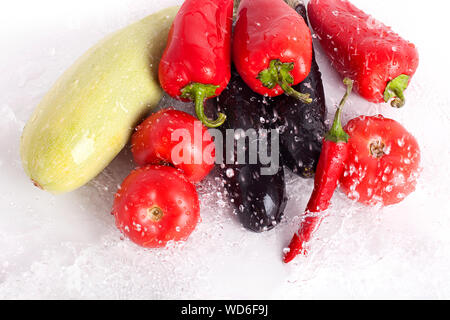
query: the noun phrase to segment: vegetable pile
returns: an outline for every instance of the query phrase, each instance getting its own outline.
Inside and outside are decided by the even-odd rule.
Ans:
[[[417,48],[346,0],[310,0],[307,11],[301,0],[242,0],[237,8],[233,30],[233,0],[186,0],[181,8],[171,8],[151,16],[119,32],[90,51],[66,73],[44,99],[23,131],[21,151],[24,168],[36,186],[54,193],[69,192],[85,184],[108,165],[130,138],[133,158],[137,166],[123,182],[115,196],[112,211],[118,229],[133,242],[145,248],[162,248],[172,241],[186,241],[200,221],[200,204],[196,186],[216,168],[243,227],[254,232],[267,232],[282,221],[287,202],[284,166],[303,178],[314,178],[314,187],[298,231],[293,237],[283,259],[286,264],[299,255],[308,253],[307,245],[332,206],[332,197],[338,187],[350,199],[368,206],[388,206],[398,204],[415,190],[420,169],[420,149],[417,141],[400,123],[382,116],[359,116],[343,126],[341,120],[346,102],[353,90],[372,103],[389,103],[398,109],[406,104],[405,92],[418,67],[419,60]],[[316,34],[332,65],[342,77],[346,90],[331,127],[327,130],[325,120],[327,110],[322,75],[316,61],[312,33]],[[161,98],[163,91],[175,99],[194,103],[196,116],[170,108],[147,115]]]

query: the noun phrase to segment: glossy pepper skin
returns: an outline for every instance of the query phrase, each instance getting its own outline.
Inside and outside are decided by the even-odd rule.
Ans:
[[[355,81],[355,90],[368,101],[378,103],[387,102],[393,99],[391,103],[393,107],[402,107],[405,103],[404,91],[418,68],[419,60],[418,52],[415,45],[401,38],[388,27],[362,11],[346,0],[311,0],[308,5],[308,12],[310,23],[320,39],[321,44],[335,68],[343,77],[347,77]]]
[[[168,37],[168,43],[159,66],[159,78],[162,88],[171,96],[182,101],[194,101],[198,118],[208,127],[218,127],[226,120],[222,113],[216,121],[208,119],[204,112],[204,100],[218,96],[225,89],[230,79],[231,55],[231,41],[233,10],[233,0],[186,0],[179,11],[174,21]]]
[[[235,207],[240,221],[245,228],[254,232],[261,232],[273,229],[281,220],[287,203],[285,180],[283,169],[281,163],[272,175],[261,175],[261,169],[265,166],[258,160],[256,164],[250,164],[248,152],[249,146],[248,138],[245,143],[247,164],[238,164],[236,153],[237,148],[235,144],[234,155],[234,162],[226,161],[220,167],[220,174],[224,182],[224,186]],[[221,129],[224,134],[227,129],[241,129],[245,131],[249,129],[274,129],[274,116],[267,103],[265,98],[255,93],[245,84],[236,71],[232,71],[232,77],[227,89],[215,101],[217,109],[227,115],[227,119]],[[224,157],[227,152],[224,141]]]
[[[293,97],[285,95],[275,98],[273,103],[271,104],[278,116],[278,123],[280,130],[280,150],[283,157],[284,165],[298,175],[304,178],[313,178],[321,151],[323,138],[327,130],[325,125],[326,113],[325,97],[321,74],[313,52],[313,55],[310,73],[304,81],[298,85],[293,87],[295,90],[309,94],[313,102],[309,104],[304,103]],[[291,1],[297,12],[307,22],[306,8],[302,0]]]
[[[339,107],[332,127],[324,139],[323,146],[316,172],[313,192],[307,205],[306,212],[300,227],[298,233],[294,234],[289,246],[289,250],[284,257],[284,262],[288,263],[294,259],[300,253],[306,253],[304,246],[312,237],[315,230],[318,228],[324,217],[321,213],[327,210],[339,180],[344,170],[345,164],[349,154],[348,135],[343,129],[341,123],[341,117],[342,109],[347,98],[351,93],[353,84],[351,80],[347,78],[344,81],[347,86],[347,91]]]
[[[233,60],[237,70],[242,78],[251,89],[259,94],[274,97],[286,93],[306,102],[311,102],[308,96],[294,91],[291,86],[299,84],[308,76],[311,67],[312,53],[312,39],[310,30],[303,19],[287,4],[282,0],[242,0],[239,7],[233,38]]]

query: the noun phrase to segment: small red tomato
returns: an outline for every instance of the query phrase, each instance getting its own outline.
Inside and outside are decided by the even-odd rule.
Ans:
[[[170,163],[182,171],[189,180],[195,183],[204,179],[214,167],[215,159],[215,147],[214,142],[206,127],[196,118],[182,111],[167,109],[158,112],[152,115],[139,126],[132,137],[132,152],[136,163],[141,166],[152,164]]]
[[[374,205],[381,204],[386,206],[398,203],[415,190],[416,181],[419,174],[420,150],[416,139],[401,125],[396,121],[379,116],[362,116],[350,121],[344,129],[349,135],[349,156],[345,166],[344,172],[340,180],[342,190],[352,199],[368,205]]]
[[[199,200],[195,188],[180,171],[172,167],[162,166],[147,166],[134,171],[126,178],[115,196],[112,213],[115,217],[118,229],[131,240],[142,247],[151,248],[164,247],[168,241],[185,241],[195,228],[199,220]]]

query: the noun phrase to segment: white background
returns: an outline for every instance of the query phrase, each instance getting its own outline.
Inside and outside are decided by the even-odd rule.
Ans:
[[[21,132],[33,109],[60,74],[90,47],[106,35],[164,7],[181,2],[173,0],[95,0],[86,1],[17,0],[2,1],[0,43],[0,298],[88,299],[93,298],[131,299],[260,298],[276,299],[331,298],[450,299],[449,135],[450,75],[448,32],[450,28],[447,1],[391,0],[353,1],[419,47],[421,64],[407,92],[408,104],[403,110],[393,110],[387,105],[370,104],[353,94],[347,107],[345,121],[360,114],[382,114],[399,121],[418,138],[422,151],[422,172],[417,191],[399,205],[381,210],[368,208],[352,203],[339,192],[335,195],[329,217],[311,244],[313,254],[308,258],[300,258],[288,266],[281,264],[281,253],[295,230],[312,188],[312,182],[297,178],[288,173],[288,190],[290,199],[286,212],[286,220],[274,231],[264,234],[252,234],[240,228],[213,175],[198,187],[202,204],[202,221],[185,246],[161,250],[144,250],[121,238],[110,212],[114,191],[133,166],[128,148],[96,179],[76,192],[56,197],[34,188],[23,172],[19,156],[19,143]],[[339,77],[330,67],[319,48],[318,58],[323,73],[330,119],[343,92]]]

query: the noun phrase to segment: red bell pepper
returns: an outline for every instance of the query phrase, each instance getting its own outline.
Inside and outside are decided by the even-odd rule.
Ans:
[[[312,39],[310,30],[301,16],[282,0],[242,0],[240,4],[233,39],[233,61],[239,74],[251,89],[259,94],[274,97],[284,93],[294,96],[307,103],[311,102],[309,95],[296,92],[292,87],[303,81],[308,75],[310,71],[312,58]]]
[[[194,101],[198,118],[208,127],[217,127],[223,124],[226,119],[225,114],[220,114],[217,120],[208,119],[204,112],[204,103],[206,99],[216,97],[226,88],[231,76],[231,41],[233,10],[233,0],[186,0],[180,9],[174,21],[168,37],[168,43],[159,66],[159,77],[162,88],[171,96],[182,101]]]
[[[386,102],[394,98],[391,104],[394,107],[402,107],[405,103],[404,91],[407,87],[418,66],[419,60],[418,52],[415,46],[402,38],[388,27],[357,8],[347,0],[310,0],[308,7],[308,12],[310,23],[320,39],[321,44],[337,71],[344,77],[348,77],[355,81],[355,89],[361,96],[371,102],[379,103]]]
[[[304,250],[304,244],[310,240],[315,230],[318,228],[324,217],[320,214],[329,208],[330,202],[338,183],[338,181],[344,170],[345,163],[348,156],[349,147],[348,142],[349,136],[343,129],[341,123],[341,116],[343,107],[353,88],[353,82],[347,78],[343,80],[347,87],[347,91],[337,110],[332,128],[325,137],[321,154],[318,164],[315,177],[314,189],[307,206],[306,212],[299,231],[293,237],[289,246],[289,250],[284,257],[284,262],[287,263],[293,260],[296,256],[302,252],[306,254]]]

